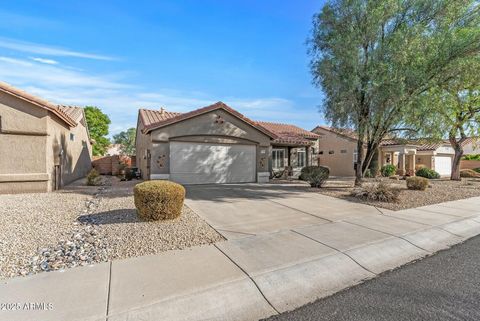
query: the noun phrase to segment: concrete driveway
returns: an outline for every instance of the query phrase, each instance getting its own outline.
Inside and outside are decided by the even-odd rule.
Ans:
[[[309,191],[307,186],[299,184],[231,184],[227,185],[195,185],[187,187],[187,197],[186,204],[209,223],[213,227],[228,239],[233,239],[248,236],[281,231],[309,225],[318,225],[348,219],[353,219],[380,214],[379,210],[374,207],[351,202]]]

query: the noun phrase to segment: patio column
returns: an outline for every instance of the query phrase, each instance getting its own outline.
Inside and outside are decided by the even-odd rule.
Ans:
[[[412,168],[412,174],[413,172],[412,176],[415,176],[416,160],[416,155],[414,154],[410,156],[412,156],[412,162],[411,160]]]
[[[405,175],[406,173],[406,157],[405,153],[400,153],[399,157],[400,157],[399,163],[400,162],[401,171],[400,175]]]

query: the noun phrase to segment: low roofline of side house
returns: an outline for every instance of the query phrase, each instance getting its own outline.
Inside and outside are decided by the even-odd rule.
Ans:
[[[72,118],[62,109],[60,105],[56,105],[49,102],[48,101],[28,93],[22,90],[12,86],[10,84],[0,81],[0,91],[30,103],[46,110],[54,114],[64,122],[70,127],[77,127],[77,122]]]

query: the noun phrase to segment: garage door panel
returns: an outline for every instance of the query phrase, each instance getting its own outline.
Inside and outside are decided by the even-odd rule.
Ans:
[[[232,145],[210,144],[178,142],[170,142],[170,179],[183,184],[231,183],[251,182],[255,181],[255,145]]]
[[[452,158],[448,156],[435,156],[435,171],[436,171],[442,176],[447,176],[451,175],[452,162]]]

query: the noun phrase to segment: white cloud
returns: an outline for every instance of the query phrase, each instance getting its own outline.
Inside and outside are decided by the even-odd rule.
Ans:
[[[274,97],[248,99],[235,97],[215,97],[206,93],[196,92],[189,92],[164,88],[158,88],[150,90],[125,82],[126,77],[125,73],[114,74],[92,75],[80,70],[73,69],[67,66],[38,63],[26,60],[0,56],[0,80],[8,82],[15,86],[56,103],[77,105],[81,106],[94,105],[101,107],[103,111],[109,115],[112,121],[111,134],[117,133],[130,127],[136,127],[138,108],[146,108],[157,109],[163,106],[172,111],[184,112],[211,104],[220,100],[241,112],[251,119],[277,121],[283,119],[295,122],[311,118],[311,112],[300,110],[295,110],[295,105],[290,100]]]
[[[42,58],[38,57],[32,57],[31,60],[42,63],[51,65],[55,65],[58,64],[58,61],[51,59]]]
[[[89,59],[102,60],[115,60],[115,58],[103,55],[74,51],[58,47],[50,46],[28,42],[20,41],[12,39],[6,38],[0,38],[0,48],[4,48],[21,52],[23,52],[43,55],[50,56],[55,56],[72,57]]]

